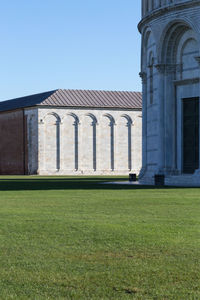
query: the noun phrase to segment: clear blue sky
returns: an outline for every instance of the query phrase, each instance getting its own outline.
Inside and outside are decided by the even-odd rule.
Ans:
[[[0,95],[0,100],[4,100],[59,88],[74,89],[133,90],[141,91],[141,82],[138,75],[140,68],[140,35],[137,30],[137,24],[140,19],[140,0],[134,0],[17,0],[1,1],[0,20],[0,34],[1,38],[0,55],[0,80],[1,84]]]

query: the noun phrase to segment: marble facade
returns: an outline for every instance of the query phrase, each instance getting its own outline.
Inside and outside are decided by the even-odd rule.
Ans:
[[[28,131],[28,174],[51,175],[79,175],[83,174],[88,175],[126,175],[130,172],[138,174],[141,168],[141,147],[142,143],[141,138],[142,121],[141,110],[99,109],[76,109],[53,107],[47,108],[27,108],[24,113],[27,117]]]
[[[156,174],[165,175],[165,184],[176,185],[196,185],[200,185],[200,161],[199,157],[200,151],[200,140],[199,136],[200,132],[199,112],[200,82],[200,0],[142,0],[142,19],[138,26],[139,30],[142,35],[141,75],[143,86],[143,129],[142,138],[143,142],[142,151],[142,169],[140,173],[140,182],[144,184],[154,184],[154,177]],[[186,115],[194,103],[198,104],[198,111],[196,118],[196,128],[191,124],[191,128],[187,128],[186,121],[193,117]],[[187,112],[184,112],[185,102],[191,100],[188,105]],[[190,130],[191,139],[186,132]],[[189,169],[185,167],[190,164]],[[190,144],[194,145],[189,147]]]

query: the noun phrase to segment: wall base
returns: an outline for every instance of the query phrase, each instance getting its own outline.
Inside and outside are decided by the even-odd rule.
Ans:
[[[139,170],[113,170],[115,171],[109,170],[95,170],[97,171],[91,170],[52,170],[38,170],[37,175],[63,175],[72,176],[77,175],[79,176],[84,175],[88,176],[87,175],[97,176],[100,175],[104,176],[108,175],[112,176],[123,175],[128,176],[130,172],[131,173],[135,173],[138,174],[139,172]]]
[[[166,176],[165,179],[165,186],[184,187],[200,187],[200,174],[196,174],[186,174],[171,176]],[[154,179],[154,175],[152,174],[146,174],[140,180],[139,178],[139,183],[142,185],[155,185]]]

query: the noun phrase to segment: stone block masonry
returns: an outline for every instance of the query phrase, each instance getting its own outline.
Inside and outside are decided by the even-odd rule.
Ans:
[[[29,120],[38,114],[38,140],[34,143],[38,146],[33,149],[32,134],[28,135],[29,155],[29,173],[33,174],[37,169],[37,173],[41,175],[51,175],[55,174],[66,175],[82,174],[89,175],[95,175],[127,174],[130,172],[139,173],[141,166],[141,126],[142,120],[140,111],[123,110],[83,109],[40,108],[36,114],[36,109],[26,111]],[[34,122],[29,122],[29,133],[33,131],[30,126],[35,126]]]
[[[154,175],[165,175],[165,180],[166,184],[185,185],[186,181],[191,186],[200,182],[200,104],[199,106],[200,97],[200,0],[142,0],[142,19],[138,26],[142,36],[141,74],[143,86],[143,131],[142,135],[143,145],[143,156],[142,169],[140,173],[140,182],[143,184],[154,184]]]
[[[26,130],[27,126],[26,121],[26,117],[22,109],[11,112],[7,112],[1,113],[0,118],[0,134],[1,138],[0,149],[0,174],[10,175],[17,174],[25,174],[28,172],[27,155],[27,144],[26,135],[27,137]]]

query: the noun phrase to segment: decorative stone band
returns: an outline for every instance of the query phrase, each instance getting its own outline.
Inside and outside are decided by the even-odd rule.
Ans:
[[[173,81],[175,85],[188,85],[200,83],[200,78],[198,77],[196,78],[187,79],[181,80],[175,80]]]
[[[186,3],[194,0],[158,0],[142,0],[142,14],[143,16],[155,10],[168,6],[180,4]]]
[[[155,66],[155,67],[158,71],[159,73],[164,74],[169,74],[177,72],[181,72],[182,70],[182,64],[158,64],[156,65]]]
[[[142,20],[139,22],[138,27],[138,28],[141,33],[143,25],[150,21],[153,17],[153,19],[158,18],[163,15],[163,14],[168,13],[171,11],[175,11],[180,10],[191,7],[198,6],[200,5],[200,0],[177,0],[173,1],[173,2],[168,0],[167,3],[164,1],[163,0],[164,5],[156,6],[149,5],[151,6],[147,9],[147,5],[145,3],[151,3],[152,0],[142,0],[144,1],[144,6],[142,14]]]

